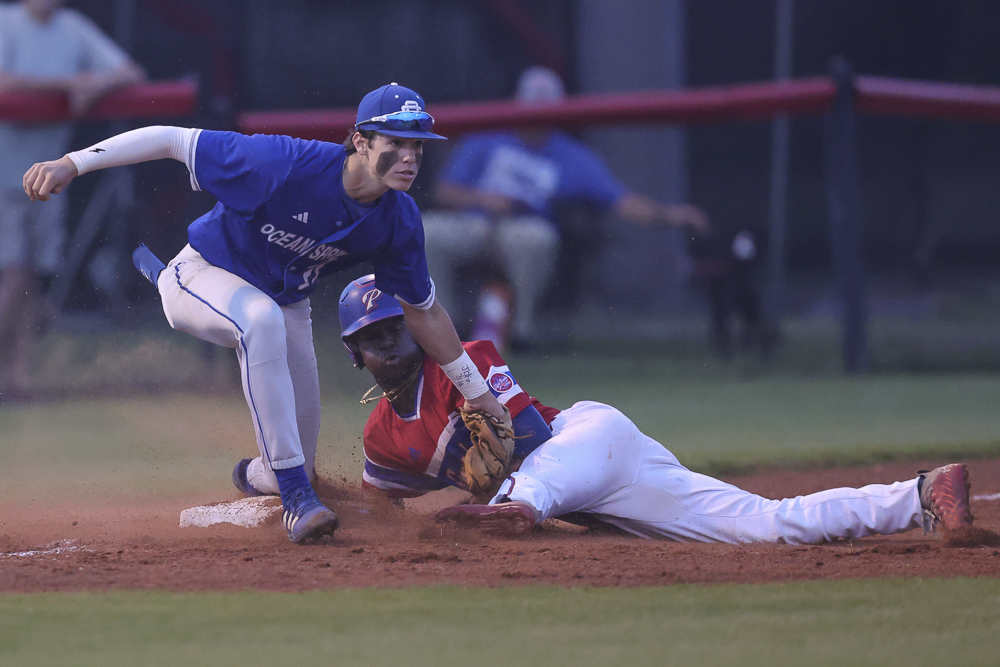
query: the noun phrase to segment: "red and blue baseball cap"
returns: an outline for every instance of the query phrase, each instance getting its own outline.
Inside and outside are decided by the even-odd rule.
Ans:
[[[393,83],[383,86],[367,94],[359,105],[355,130],[373,130],[386,135],[399,137],[438,140],[445,140],[445,137],[432,132],[434,118],[424,111],[424,99],[411,89]]]

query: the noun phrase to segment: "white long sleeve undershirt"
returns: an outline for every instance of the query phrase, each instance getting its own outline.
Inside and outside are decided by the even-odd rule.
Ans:
[[[101,141],[88,148],[66,154],[76,166],[80,175],[96,170],[139,163],[159,159],[171,158],[184,163],[190,175],[192,189],[197,191],[201,190],[195,175],[195,157],[198,138],[202,130],[198,129],[167,126],[150,126],[126,132]]]

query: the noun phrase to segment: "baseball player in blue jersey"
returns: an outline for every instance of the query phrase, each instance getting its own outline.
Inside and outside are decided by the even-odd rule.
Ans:
[[[471,406],[503,418],[505,412],[462,347],[448,313],[436,302],[434,285],[428,273],[420,212],[407,193],[419,170],[425,141],[445,138],[432,132],[434,119],[424,110],[424,100],[414,90],[392,83],[367,94],[359,105],[356,125],[343,145],[275,136],[156,126],[129,131],[54,161],[34,164],[23,177],[24,190],[32,200],[46,201],[77,176],[100,169],[171,157],[186,164],[193,189],[210,192],[219,202],[188,227],[189,243],[165,267],[142,246],[135,257],[138,268],[158,287],[167,320],[173,328],[237,351],[245,396],[250,409],[260,456],[239,462],[233,473],[234,484],[246,494],[281,494],[284,524],[292,543],[310,542],[337,529],[337,516],[320,502],[311,485],[320,420],[319,384],[308,298],[321,277],[367,261],[373,264],[377,289],[398,300],[415,339],[448,375]]]

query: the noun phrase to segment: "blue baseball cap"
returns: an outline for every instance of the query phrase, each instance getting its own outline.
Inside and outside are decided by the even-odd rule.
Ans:
[[[434,118],[424,111],[424,99],[411,89],[392,83],[383,86],[367,94],[359,104],[355,130],[373,130],[385,135],[408,138],[445,140],[445,137],[432,132]]]

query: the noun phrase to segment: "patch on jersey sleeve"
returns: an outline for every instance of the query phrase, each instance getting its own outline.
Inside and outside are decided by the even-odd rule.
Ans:
[[[501,404],[506,404],[509,400],[523,391],[520,387],[507,366],[503,366],[499,367],[491,366],[486,378],[489,387],[491,391]]]

